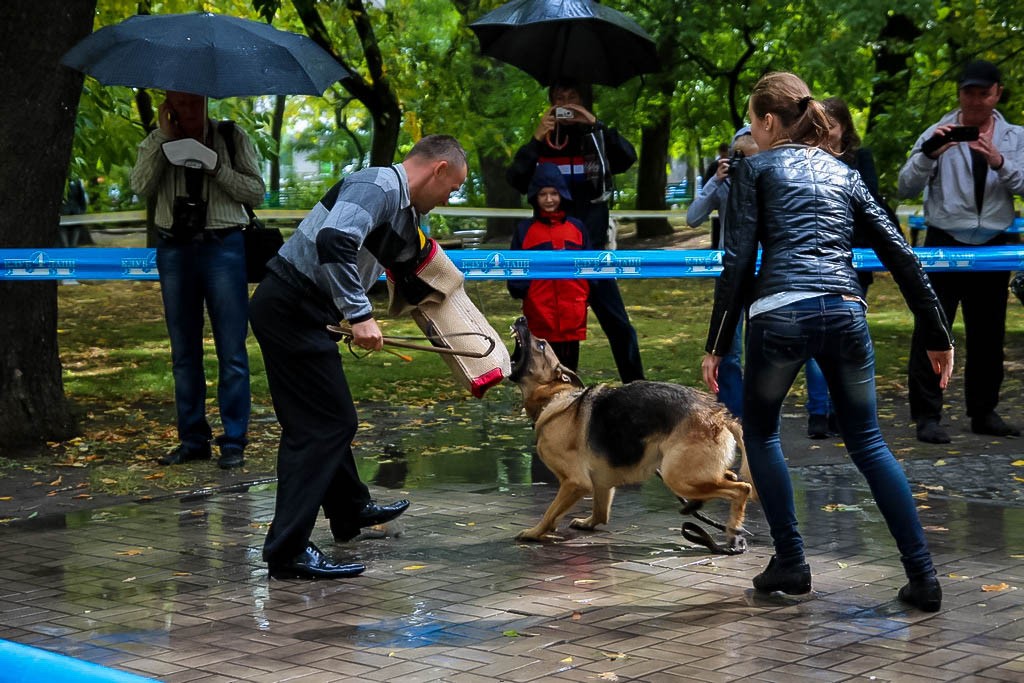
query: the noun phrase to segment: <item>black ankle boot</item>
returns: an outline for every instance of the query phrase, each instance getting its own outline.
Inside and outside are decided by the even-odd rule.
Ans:
[[[900,601],[926,612],[938,612],[941,606],[942,592],[938,580],[934,575],[924,578],[911,580],[899,590],[898,597]]]
[[[802,595],[811,591],[811,575],[809,565],[805,563],[796,563],[782,566],[774,555],[770,560],[767,569],[753,578],[753,585],[756,590],[762,592],[770,592],[779,591],[791,595]]]

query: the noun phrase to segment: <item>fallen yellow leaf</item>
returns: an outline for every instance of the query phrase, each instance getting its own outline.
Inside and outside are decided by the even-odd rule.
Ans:
[[[999,592],[1004,591],[1009,589],[1011,587],[1006,583],[1004,582],[999,584],[983,585],[982,587],[982,591],[987,592]]]
[[[55,480],[49,483],[50,486],[59,486],[62,482],[62,475]]]
[[[934,462],[934,466],[943,466],[947,464],[945,460],[943,459],[939,459]]]
[[[925,531],[940,532],[945,532],[950,530],[945,527],[941,526],[930,525],[923,527]]]
[[[603,656],[611,660],[617,660],[626,659],[627,655],[623,653],[612,653],[602,652]]]
[[[134,556],[141,555],[143,551],[140,549],[128,549],[130,550],[121,551],[117,552],[118,555],[129,556]]]
[[[162,472],[156,472],[151,474],[144,477],[144,479],[149,480],[161,479],[165,477],[165,473],[161,471]]]
[[[122,582],[131,582],[136,580],[136,578],[134,575],[123,580]]]
[[[13,497],[11,496],[2,496],[1,498],[0,496],[0,501],[9,501],[13,499]]]
[[[574,585],[581,585],[588,584],[597,583],[597,580],[589,579],[582,579],[580,580],[576,580],[574,581]]]
[[[1020,460],[1017,460],[1012,463],[1010,463],[1014,466],[1024,466],[1024,459]]]
[[[848,563],[847,563],[839,561],[838,560],[837,565],[840,569],[844,569],[848,567]]]
[[[574,659],[570,656],[559,661],[562,663],[572,663]]]
[[[402,568],[404,569],[402,570],[408,570],[410,571],[417,570],[425,568],[426,565],[410,565]]]
[[[117,484],[118,480],[110,478],[103,478],[102,480],[101,478],[101,483],[107,484],[110,485]]]

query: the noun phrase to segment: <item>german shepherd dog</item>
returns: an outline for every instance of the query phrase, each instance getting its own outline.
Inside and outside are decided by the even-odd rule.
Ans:
[[[746,504],[754,489],[729,470],[738,450],[742,457],[741,472],[749,482],[740,424],[709,394],[689,387],[663,382],[637,381],[618,387],[599,385],[587,388],[574,372],[562,366],[548,343],[531,334],[522,316],[511,327],[515,341],[510,379],[521,388],[526,412],[535,425],[537,455],[557,477],[561,487],[540,522],[517,535],[517,541],[540,541],[555,528],[561,517],[586,494],[594,494],[591,516],[572,520],[571,528],[590,530],[608,522],[615,486],[643,482],[657,472],[671,491],[693,510],[707,499],[720,498],[730,501],[730,516],[725,529],[729,552],[744,552],[746,545],[742,532]]]

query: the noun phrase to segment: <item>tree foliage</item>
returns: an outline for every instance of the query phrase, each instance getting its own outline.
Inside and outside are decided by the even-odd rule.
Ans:
[[[849,102],[865,144],[873,149],[884,191],[893,189],[897,173],[917,135],[956,104],[956,75],[961,65],[973,58],[991,59],[1001,67],[1008,90],[1000,109],[1011,122],[1024,123],[1024,17],[1016,0],[748,0],[604,0],[637,20],[655,39],[663,70],[616,88],[596,88],[596,112],[640,148],[640,164],[619,180],[622,205],[662,209],[667,160],[684,159],[693,177],[720,142],[728,140],[745,118],[747,93],[764,71],[790,69],[808,81],[817,97],[840,96]],[[319,97],[288,97],[281,108],[275,98],[230,99],[211,103],[212,117],[237,119],[253,136],[264,158],[304,153],[330,170],[325,179],[281,179],[284,189],[310,188],[299,200],[309,206],[321,190],[315,185],[370,163],[391,163],[424,133],[445,132],[459,137],[471,155],[471,175],[465,191],[471,204],[518,206],[519,196],[504,183],[504,168],[519,145],[529,138],[546,103],[544,88],[516,69],[483,57],[468,24],[502,3],[497,0],[85,0],[72,2],[18,0],[2,4],[3,87],[8,117],[22,107],[33,112],[43,96],[74,103],[45,86],[81,78],[56,63],[72,36],[85,35],[87,25],[71,30],[67,22],[93,20],[93,30],[141,12],[168,13],[204,10],[272,21],[277,28],[308,33],[357,75]],[[37,154],[6,153],[21,180],[8,180],[6,190],[31,185],[32,204],[6,203],[0,246],[53,243],[56,211],[65,185],[64,171],[87,180],[94,210],[125,206],[133,201],[125,180],[148,121],[146,96],[129,88],[106,88],[87,78],[79,102],[72,154],[61,148],[57,122],[42,141],[32,125],[7,123],[0,130],[0,149],[17,149],[26,139],[36,141]],[[37,356],[17,359],[59,379],[59,360],[45,349],[55,347],[55,317],[43,315],[30,333],[11,326],[12,345]],[[37,311],[53,310],[53,287],[18,284],[19,292],[32,291]],[[25,22],[34,22],[33,41],[24,48],[34,55],[36,68],[13,68],[27,62],[17,51]],[[13,297],[2,297],[0,313],[11,317]],[[40,45],[50,29],[62,31],[51,45]],[[492,234],[509,230],[507,225],[491,224]],[[651,223],[651,233],[666,229],[667,223]],[[274,115],[283,127],[279,146]]]

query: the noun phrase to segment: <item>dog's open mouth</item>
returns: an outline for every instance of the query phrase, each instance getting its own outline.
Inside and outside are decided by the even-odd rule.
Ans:
[[[530,333],[524,317],[520,317],[515,321],[511,327],[511,335],[514,341],[514,348],[510,357],[511,367],[509,379],[514,382],[520,379],[525,372],[528,364],[528,347],[530,343]]]

